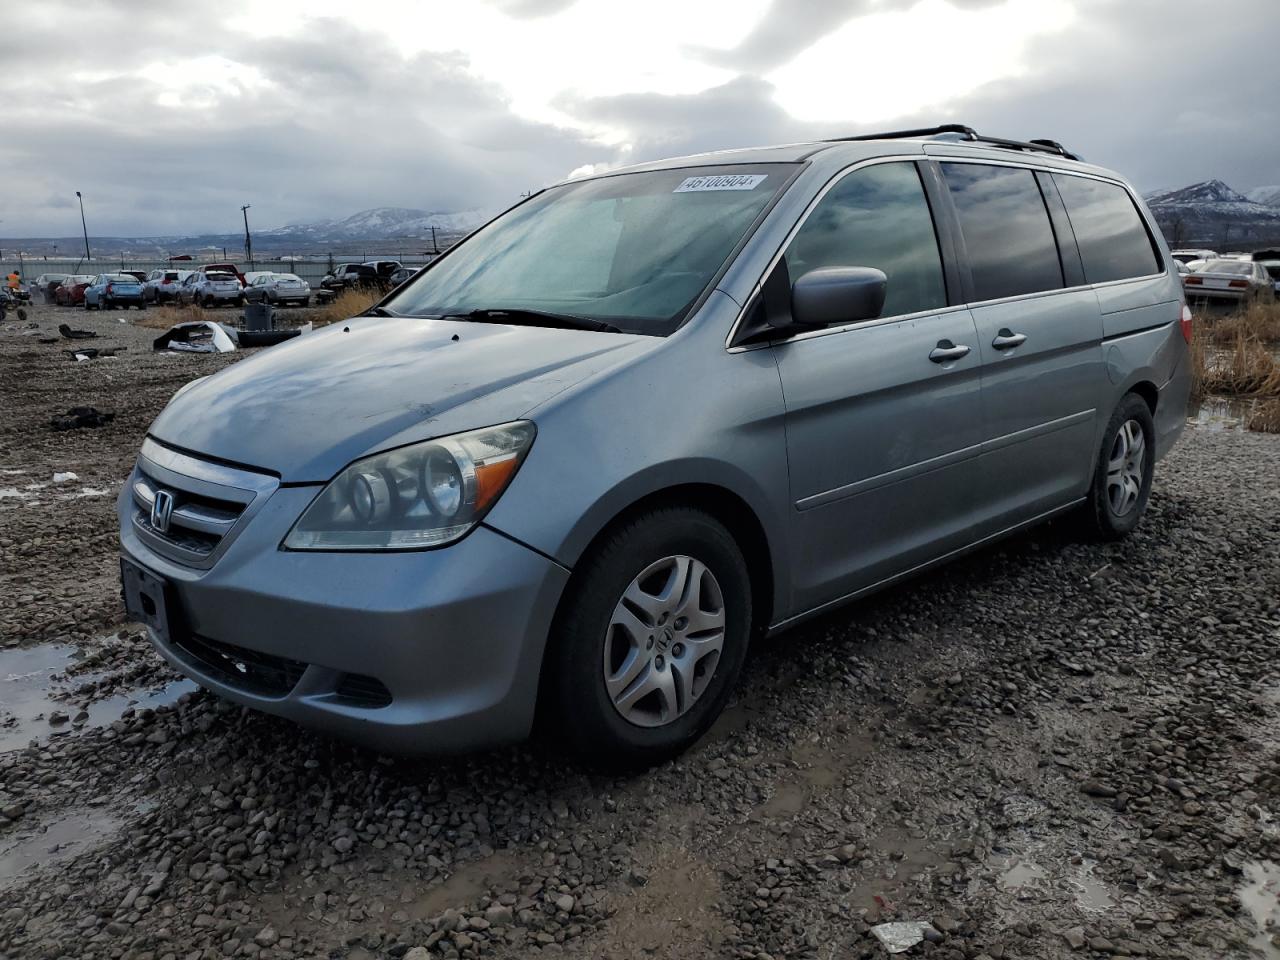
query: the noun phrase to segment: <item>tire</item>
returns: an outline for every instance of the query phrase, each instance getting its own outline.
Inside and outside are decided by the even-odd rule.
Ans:
[[[1145,400],[1136,394],[1130,393],[1123,398],[1110,420],[1105,431],[1087,501],[1080,513],[1085,532],[1092,538],[1112,541],[1124,538],[1136,528],[1148,505],[1154,469],[1155,433],[1152,413]],[[1138,443],[1137,437],[1141,437],[1141,463],[1131,452]]]
[[[541,732],[553,737],[553,743],[594,766],[617,770],[650,767],[679,754],[704,734],[724,708],[742,668],[751,631],[752,607],[749,575],[741,551],[727,530],[710,515],[692,508],[670,507],[645,511],[606,535],[578,566],[556,616],[543,669]],[[695,584],[699,587],[701,617],[683,617],[694,608],[660,601],[658,585]],[[617,707],[606,681],[606,670],[615,674],[614,692],[625,705]],[[645,605],[622,606],[624,594],[642,597]]]

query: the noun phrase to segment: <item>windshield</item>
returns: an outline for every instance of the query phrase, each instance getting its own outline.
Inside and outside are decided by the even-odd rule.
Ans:
[[[782,186],[793,168],[789,164],[757,164],[676,169],[610,176],[556,186],[509,211],[421,272],[414,282],[383,305],[395,314],[418,316],[464,315],[482,310],[527,309],[603,320],[625,332],[662,336],[673,332],[756,218]]]
[[[278,281],[295,282],[300,282],[300,278],[293,274],[275,274],[274,279]]]
[[[1249,262],[1236,260],[1213,260],[1207,262],[1199,268],[1199,272],[1246,276],[1253,274],[1253,264]]]

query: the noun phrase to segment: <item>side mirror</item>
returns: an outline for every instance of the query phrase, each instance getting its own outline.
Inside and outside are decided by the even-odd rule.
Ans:
[[[791,290],[791,311],[793,322],[801,327],[818,327],[873,319],[881,315],[886,297],[887,278],[884,272],[878,269],[865,267],[826,267],[809,271],[796,280]]]

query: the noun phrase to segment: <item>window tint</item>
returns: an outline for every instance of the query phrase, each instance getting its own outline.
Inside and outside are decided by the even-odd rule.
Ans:
[[[943,164],[943,171],[954,201],[969,260],[977,302],[1062,288],[1063,275],[1050,219],[1034,175],[1030,170],[977,164]]]
[[[836,266],[861,266],[881,269],[889,279],[882,316],[893,316],[943,307],[946,301],[942,267],[936,235],[918,172],[912,163],[877,164],[849,174],[824,196],[796,235],[784,256],[792,283],[812,269]]]
[[[1083,264],[1087,283],[1098,283],[1149,275],[1162,272],[1149,235],[1131,198],[1121,186],[1075,176],[1055,174],[1054,178],[1068,213]]]

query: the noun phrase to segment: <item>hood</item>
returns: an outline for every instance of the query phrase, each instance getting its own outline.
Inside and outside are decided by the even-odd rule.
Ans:
[[[266,349],[192,386],[163,410],[148,432],[159,441],[196,454],[277,472],[284,482],[325,482],[353,460],[382,449],[516,419],[559,392],[606,367],[649,350],[663,342],[660,338],[545,328],[402,318],[368,318],[346,321]]]

